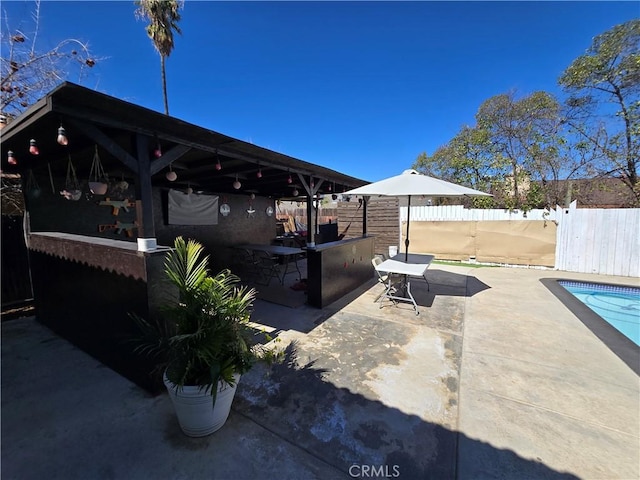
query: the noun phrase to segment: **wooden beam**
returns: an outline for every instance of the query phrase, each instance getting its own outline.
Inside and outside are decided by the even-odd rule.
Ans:
[[[151,175],[155,174],[170,164],[177,160],[190,151],[192,147],[184,145],[178,144],[160,157],[152,162],[150,170]]]
[[[317,179],[319,183],[315,184],[314,181],[313,176],[310,175],[310,180],[309,184],[301,173],[297,173],[298,177],[301,182],[303,187],[309,196],[314,197],[319,190],[321,186],[324,181],[323,179]]]
[[[2,141],[9,141],[11,137],[18,134],[29,127],[29,126],[38,121],[48,113],[50,112],[50,102],[48,101],[48,97],[43,97],[34,104],[26,111],[21,115],[19,121],[10,121],[2,130]],[[50,133],[55,136],[55,131]]]
[[[106,115],[97,114],[90,110],[79,106],[70,107],[59,102],[55,104],[55,112],[65,116],[65,118],[73,117],[79,119],[85,120],[91,123],[97,123],[109,127],[145,135],[152,138],[154,137],[174,143],[188,146],[196,149],[213,153],[223,153],[223,150],[218,146],[230,143],[234,143],[238,140],[230,139],[215,145],[192,141],[179,136],[156,131],[137,125],[130,124],[113,118]],[[266,162],[261,158],[257,159],[246,155],[240,154],[225,150],[224,156],[235,157],[246,161],[259,162],[266,165]],[[282,169],[287,167],[280,166]]]
[[[93,124],[87,122],[83,122],[67,117],[64,121],[71,125],[96,142],[135,173],[138,174],[138,161],[109,137]]]

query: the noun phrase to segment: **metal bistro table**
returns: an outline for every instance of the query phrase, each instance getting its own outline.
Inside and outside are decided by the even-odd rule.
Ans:
[[[385,293],[381,298],[388,298],[394,301],[406,301],[412,303],[417,316],[419,314],[418,307],[410,289],[410,283],[407,277],[420,277],[424,279],[429,291],[429,283],[426,277],[426,272],[434,258],[434,255],[420,254],[409,254],[405,261],[405,253],[400,253],[376,266],[376,270],[387,273],[389,285]],[[391,287],[392,275],[400,275],[404,277],[401,286],[400,292],[394,292]]]
[[[235,248],[248,250],[264,252],[274,256],[282,257],[285,266],[281,278],[279,279],[281,284],[284,284],[284,279],[288,272],[288,267],[291,260],[293,260],[296,270],[301,277],[301,273],[297,261],[298,257],[306,251],[300,248],[280,246],[279,245],[257,244],[242,244],[240,245],[236,245]]]

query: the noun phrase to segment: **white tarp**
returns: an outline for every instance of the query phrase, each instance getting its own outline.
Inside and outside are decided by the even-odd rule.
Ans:
[[[176,190],[169,190],[168,197],[168,223],[174,225],[218,225],[218,196],[197,194],[193,193],[189,194]]]

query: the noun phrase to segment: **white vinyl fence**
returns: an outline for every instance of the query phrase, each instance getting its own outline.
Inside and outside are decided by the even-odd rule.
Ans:
[[[558,223],[555,268],[566,271],[640,277],[640,209],[577,209],[574,201],[569,208],[557,208]]]
[[[577,209],[575,200],[568,208],[558,207],[554,210],[535,209],[527,212],[496,209],[466,209],[461,205],[443,206],[419,206],[411,207],[411,222],[428,221],[452,221],[541,220],[552,221],[558,225],[556,236],[555,269],[574,272],[640,277],[640,209]],[[400,207],[400,222],[407,220],[407,207]]]
[[[511,211],[507,209],[467,209],[460,205],[449,205],[445,206],[411,206],[411,221],[485,221],[508,220],[556,220],[556,210],[536,209],[525,212],[517,210]],[[406,221],[407,217],[407,206],[400,207],[401,221]]]

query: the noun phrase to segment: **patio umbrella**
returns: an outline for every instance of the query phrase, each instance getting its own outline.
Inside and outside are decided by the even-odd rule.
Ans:
[[[408,261],[410,215],[411,197],[415,195],[446,198],[451,197],[457,197],[492,196],[483,192],[449,182],[425,175],[421,174],[415,170],[409,169],[398,175],[351,190],[343,193],[346,195],[408,197],[408,207],[407,224],[405,244],[405,261]]]

